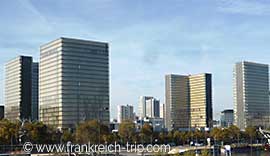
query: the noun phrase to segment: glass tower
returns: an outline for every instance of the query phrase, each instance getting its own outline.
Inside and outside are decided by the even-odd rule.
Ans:
[[[29,120],[33,119],[32,113],[37,113],[38,103],[36,102],[33,103],[33,99],[34,99],[32,95],[36,93],[36,90],[32,90],[32,88],[36,88],[38,87],[36,83],[32,83],[33,81],[32,77],[33,75],[38,76],[38,72],[37,74],[36,71],[32,71],[32,67],[33,63],[32,61],[32,57],[26,56],[19,56],[5,64],[5,118],[9,119],[10,120],[21,120],[25,119]]]
[[[108,43],[84,40],[67,38],[60,38],[40,47],[40,63],[39,94],[40,111],[39,116],[40,120],[47,124],[60,128],[74,128],[76,124],[86,120],[96,119],[105,124],[109,124],[109,50]]]
[[[237,126],[241,129],[245,129],[246,127],[251,126],[269,127],[269,116],[270,116],[269,112],[270,107],[269,106],[269,68],[267,64],[262,64],[244,61],[243,62],[239,62],[235,64],[233,76],[234,78],[234,83],[233,87],[234,91],[234,121]]]

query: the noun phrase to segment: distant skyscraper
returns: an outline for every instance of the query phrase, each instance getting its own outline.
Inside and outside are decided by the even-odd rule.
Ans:
[[[191,127],[200,127],[198,128],[207,127],[212,127],[212,116],[213,112],[212,107],[212,78],[211,74],[204,73],[202,74],[194,75],[190,75],[189,77],[190,107]]]
[[[154,98],[146,100],[146,117],[155,118],[159,118],[160,116],[160,101]]]
[[[269,108],[270,110],[269,103],[269,68],[267,64],[262,64],[243,61],[235,64],[233,77],[234,77],[234,118],[235,123],[240,129],[244,129],[249,126],[256,126],[269,127],[269,118],[270,114]]]
[[[120,106],[118,106],[118,122],[121,123],[124,121],[128,120],[133,121],[134,119],[134,111],[133,106],[127,105],[126,106],[122,105]]]
[[[38,120],[38,90],[39,90],[38,88],[39,74],[38,75],[39,71],[39,63],[32,63],[32,108],[31,112],[32,120]]]
[[[234,115],[233,110],[227,109],[229,110],[225,110],[221,112],[220,121],[221,128],[222,127],[228,127],[232,125],[233,125],[234,121],[233,123],[234,119]]]
[[[165,99],[165,117],[164,119],[165,123],[165,127],[169,130],[175,129],[177,130],[183,128],[188,128],[189,126],[190,117],[189,104],[189,85],[188,76],[178,75],[166,75],[165,80],[165,94],[166,92]]]
[[[66,38],[60,38],[40,47],[40,55],[39,102],[40,105],[39,110],[39,117],[42,122],[60,128],[74,128],[79,122],[87,120],[96,119],[106,124],[109,124],[109,48],[108,43]]]
[[[4,106],[0,106],[0,120],[4,118]]]
[[[146,96],[140,96],[138,110],[138,116],[142,118],[146,117],[146,101],[153,98],[154,97]]]
[[[164,118],[165,114],[164,116],[165,112],[165,104],[163,102],[160,106],[160,118]]]
[[[5,78],[5,116],[6,118],[11,120],[26,119],[33,119],[32,112],[36,112],[38,107],[38,102],[32,103],[36,98],[37,97],[33,96],[33,91],[35,92],[37,87],[35,81],[33,84],[33,77],[37,78],[38,74],[36,70],[33,70],[33,66],[32,57],[24,56],[19,56],[12,60],[7,63],[5,67],[5,73],[6,71]]]

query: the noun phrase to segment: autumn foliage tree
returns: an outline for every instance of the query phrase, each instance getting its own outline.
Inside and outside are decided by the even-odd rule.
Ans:
[[[140,134],[141,132],[141,135],[143,143],[152,143],[153,141],[153,127],[149,124],[147,123],[143,125]]]
[[[18,136],[19,124],[18,122],[14,123],[11,122],[7,120],[0,120],[0,144],[4,145],[11,144],[16,144]]]
[[[123,122],[119,125],[119,134],[122,141],[122,143],[132,142],[132,139],[135,134],[135,124],[131,121],[128,120]]]
[[[97,144],[105,142],[103,137],[104,135],[108,135],[109,131],[108,132],[108,127],[100,123],[96,120],[92,120],[79,124],[76,130],[76,141],[79,143],[86,143],[90,142],[92,144]]]
[[[25,132],[26,130],[26,136],[25,138],[33,143],[49,143],[56,142],[57,140],[57,134],[55,129],[46,125],[41,122],[36,122],[32,123],[30,122],[26,122],[23,127],[21,127]],[[48,137],[49,136],[51,137]]]

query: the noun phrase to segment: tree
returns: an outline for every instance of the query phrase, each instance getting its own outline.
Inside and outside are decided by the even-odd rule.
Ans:
[[[87,121],[78,125],[78,126],[76,129],[76,141],[80,143],[87,143],[90,141],[91,144],[98,144],[104,142],[103,138],[105,138],[101,136],[109,134],[108,133],[108,127],[100,123],[96,120],[91,120]]]
[[[12,144],[16,144],[18,136],[19,127],[19,123],[18,122],[14,123],[11,122],[7,120],[1,120],[0,123],[0,144],[7,145]]]
[[[180,133],[183,146],[186,142],[187,142],[189,138],[188,133],[182,132]]]
[[[194,132],[190,131],[185,134],[189,143],[191,142],[189,141],[193,141],[193,133]]]
[[[180,132],[179,131],[175,131],[173,135],[174,141],[178,146],[181,142],[182,138],[181,139],[182,136]]]
[[[46,125],[41,122],[35,122],[23,121],[23,123],[19,121],[12,122],[8,120],[1,120],[0,123],[0,142],[7,145],[10,144],[14,144],[23,143],[27,141],[29,141],[33,143],[39,143],[43,144],[48,143],[58,143],[60,140],[60,133],[57,133],[56,129],[53,128]]]
[[[204,137],[204,133],[203,132],[199,130],[195,130],[194,135],[194,137],[198,140],[202,139]]]
[[[56,141],[54,140],[53,139],[53,134],[56,130],[52,128],[50,128],[46,125],[41,122],[33,122],[35,123],[26,122],[24,126],[24,128],[26,131],[27,139],[33,143],[48,143]],[[47,137],[50,136],[52,137]]]
[[[133,141],[132,140],[132,138],[135,133],[135,124],[131,121],[128,120],[123,122],[119,125],[119,134],[121,138],[122,142],[122,143],[126,144],[125,143]]]
[[[108,135],[103,135],[103,141],[104,139],[105,143],[110,144],[114,143],[117,139],[117,137],[116,139],[114,134],[106,134]]]
[[[141,134],[136,132],[132,137],[132,140],[134,144],[135,142],[138,143],[142,142],[142,138],[143,136]]]
[[[64,130],[62,136],[62,140],[65,144],[66,143],[70,141],[73,142],[75,139],[74,134],[69,130]]]
[[[146,123],[147,124],[144,124],[141,130],[141,135],[143,143],[152,143],[153,128],[150,124]]]
[[[159,143],[166,143],[166,134],[164,132],[160,132],[162,133],[159,133],[158,137]]]
[[[252,144],[253,140],[256,136],[257,135],[256,128],[254,127],[248,127],[245,129],[245,133],[246,135],[249,139],[251,144]]]
[[[228,134],[231,141],[235,141],[232,139],[237,139],[238,143],[239,141],[239,140],[241,132],[239,128],[237,126],[231,125],[228,129]]]
[[[224,139],[224,133],[222,129],[218,128],[213,128],[211,132],[210,131],[210,135],[214,140],[219,141],[223,141]]]
[[[167,139],[169,143],[170,141],[170,143],[173,142],[173,136],[174,132],[172,131],[170,131],[167,135]]]

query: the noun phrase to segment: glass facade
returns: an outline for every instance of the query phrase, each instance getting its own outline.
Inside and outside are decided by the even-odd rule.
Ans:
[[[212,127],[212,111],[213,113],[212,106],[212,78],[211,74],[199,74],[197,75],[193,75],[189,76],[190,96],[190,107],[191,123],[191,127],[199,128],[208,127]]]
[[[166,75],[165,78],[165,101],[166,99],[165,108],[165,117],[164,119],[165,123],[165,127],[169,130],[176,129],[176,130],[185,128],[189,128],[190,123],[189,94],[189,83],[188,76],[178,75]]]
[[[134,111],[133,106],[127,105],[126,106],[122,105],[120,106],[118,106],[118,123],[122,123],[124,121],[131,120],[129,121],[134,121]]]
[[[234,121],[234,115],[233,110],[225,110],[221,112],[220,119],[220,126],[223,127],[228,127],[232,125],[233,125]]]
[[[269,99],[269,69],[268,65],[250,62],[243,61],[236,64],[234,68],[234,107],[234,122],[240,129],[244,129],[248,126],[252,126],[269,127],[269,118],[270,114]]]
[[[146,100],[146,117],[155,118],[159,118],[160,116],[160,101],[154,98]]]
[[[38,85],[39,73],[38,75],[39,71],[39,63],[34,62],[33,64],[32,62],[32,108],[31,113],[32,119],[33,121],[37,121],[38,119]]]
[[[107,43],[89,41],[83,40],[64,38],[60,38],[41,47],[40,72],[40,76],[39,80],[40,86],[39,94],[40,98],[40,120],[48,124],[61,128],[72,128],[79,122],[87,120],[96,119],[101,121],[106,124],[109,124],[109,52],[109,48]]]
[[[32,104],[32,57],[22,56],[20,56],[8,62],[5,66],[5,118],[12,120],[26,119],[31,120]]]
[[[212,85],[211,74],[200,74],[196,75],[187,75],[189,76],[181,75],[166,75],[165,80],[166,78],[166,89],[165,94],[166,92],[165,115],[165,125],[168,130],[176,129],[185,130],[192,128],[197,128],[212,127]]]
[[[146,101],[154,98],[150,96],[140,96],[138,110],[138,116],[142,118],[146,117]]]

